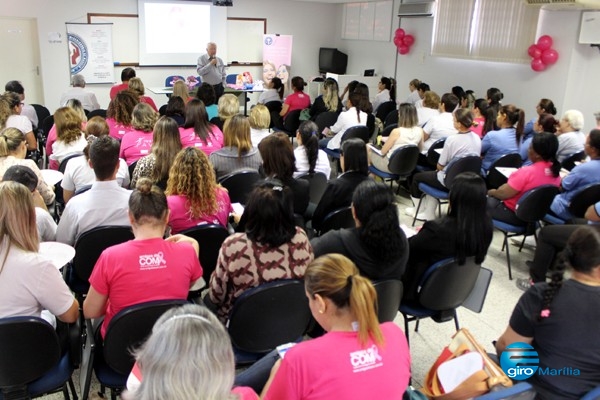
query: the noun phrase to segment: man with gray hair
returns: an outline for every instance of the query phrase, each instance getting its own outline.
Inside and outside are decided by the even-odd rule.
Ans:
[[[217,46],[214,42],[209,42],[206,49],[207,53],[200,56],[197,63],[197,71],[203,82],[210,84],[214,89],[217,101],[223,95],[226,78],[226,66],[221,58],[216,56],[217,50]]]
[[[72,75],[72,88],[63,93],[61,97],[60,102],[61,107],[66,105],[67,101],[71,99],[76,99],[80,101],[84,109],[88,111],[92,111],[101,108],[94,93],[85,90],[86,83],[84,76],[80,74]]]

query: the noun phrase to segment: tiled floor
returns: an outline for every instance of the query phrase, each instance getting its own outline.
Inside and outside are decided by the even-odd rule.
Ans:
[[[511,255],[513,275],[512,282],[508,278],[505,253],[501,252],[502,236],[499,232],[495,232],[493,241],[483,265],[493,271],[493,276],[484,307],[481,313],[474,313],[464,308],[459,308],[458,313],[460,325],[469,329],[481,344],[490,352],[494,351],[491,342],[499,337],[507,325],[511,313],[522,292],[515,286],[515,279],[528,276],[525,261],[533,257],[533,248],[526,246],[520,254],[516,246],[511,246]],[[421,321],[419,331],[414,333],[414,322],[411,326],[410,339],[413,385],[420,387],[429,368],[454,333],[454,322],[448,322],[439,324],[430,319]],[[409,226],[413,220],[401,212],[412,202],[406,197],[398,196],[401,222]],[[49,400],[62,399],[62,394],[58,393],[44,397]],[[404,325],[402,317],[399,313],[395,321],[402,329]],[[79,371],[75,371],[74,380],[78,388]],[[95,383],[90,392],[94,394],[100,389]]]

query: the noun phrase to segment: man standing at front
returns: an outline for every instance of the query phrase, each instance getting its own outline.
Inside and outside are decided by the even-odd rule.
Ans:
[[[225,68],[226,67],[221,58],[216,56],[217,50],[217,46],[214,42],[209,42],[206,49],[207,53],[202,55],[198,59],[197,71],[203,82],[206,82],[213,86],[217,101],[223,94],[226,75]]]

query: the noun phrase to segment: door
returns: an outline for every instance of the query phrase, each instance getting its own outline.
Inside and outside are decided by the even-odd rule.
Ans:
[[[2,80],[0,83],[0,92],[4,92],[4,85],[11,80],[17,80],[21,82],[25,89],[25,94],[26,102],[30,104],[44,104],[44,99],[40,66],[40,61],[39,40],[36,19],[28,18],[4,17],[0,17],[0,54],[4,55],[3,60],[0,64],[0,76]]]

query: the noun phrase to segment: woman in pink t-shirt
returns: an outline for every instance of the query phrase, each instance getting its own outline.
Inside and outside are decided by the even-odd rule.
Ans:
[[[224,139],[222,131],[215,125],[208,121],[208,117],[204,103],[198,99],[193,99],[187,103],[185,110],[185,121],[183,126],[179,128],[181,141],[183,147],[195,147],[203,151],[206,155],[210,155],[214,151],[221,149],[223,146]]]
[[[118,140],[122,140],[123,136],[130,131],[134,129],[131,126],[133,109],[139,102],[136,96],[131,92],[127,90],[124,90],[117,93],[116,97],[110,102],[107,111],[107,116],[106,121],[110,130],[110,136]]]
[[[158,118],[158,114],[148,105],[144,103],[140,103],[135,106],[132,115],[132,130],[126,133],[123,137],[121,141],[119,157],[125,160],[128,166],[132,164],[141,158],[150,154],[153,142],[153,132],[154,126]]]
[[[297,344],[286,353],[284,359],[275,363],[264,389],[261,398],[271,400],[275,399],[298,400],[302,399],[321,400],[337,398],[344,399],[401,399],[410,379],[410,354],[406,338],[401,329],[392,322],[379,324],[375,309],[376,293],[371,281],[361,276],[353,262],[339,254],[330,254],[315,259],[307,268],[304,276],[306,292],[313,317],[328,333],[318,338]]]
[[[174,161],[170,171],[166,192],[170,212],[169,223],[172,233],[178,233],[184,230],[203,224],[217,224],[227,227],[229,213],[233,211],[227,190],[216,183],[214,170],[207,157],[202,151],[193,147],[189,147],[179,152]]]
[[[534,164],[523,167],[516,171],[508,178],[508,182],[504,184],[497,189],[492,189],[488,191],[488,208],[491,212],[492,218],[509,224],[518,225],[523,225],[524,222],[517,217],[515,213],[517,203],[524,193],[539,186],[550,184],[559,187],[561,179],[559,175],[561,166],[556,158],[556,154],[558,147],[558,139],[554,134],[544,132],[534,135],[528,153],[528,157]]]
[[[287,96],[283,104],[282,109],[279,115],[284,119],[285,119],[288,113],[295,110],[301,110],[310,107],[311,101],[310,96],[303,91],[306,84],[302,77],[297,76],[292,79],[291,84],[292,82],[293,93]]]

